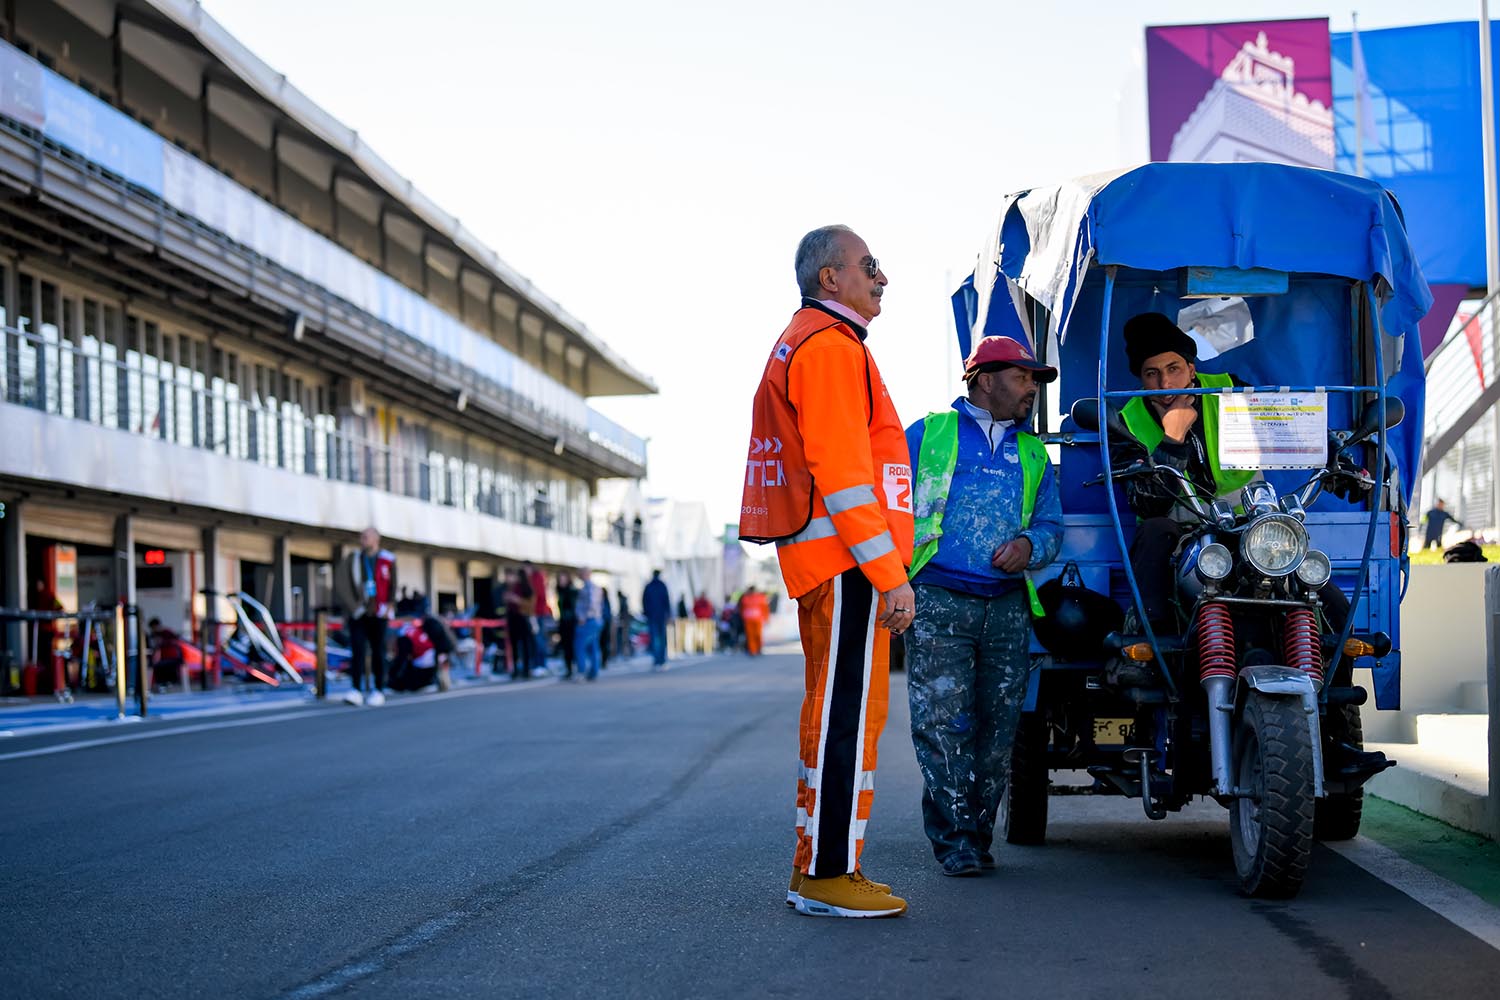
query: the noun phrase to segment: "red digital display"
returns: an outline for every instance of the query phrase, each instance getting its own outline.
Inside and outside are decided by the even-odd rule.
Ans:
[[[145,565],[150,566],[162,566],[166,565],[166,554],[164,550],[158,549],[153,549],[144,551],[143,560]]]

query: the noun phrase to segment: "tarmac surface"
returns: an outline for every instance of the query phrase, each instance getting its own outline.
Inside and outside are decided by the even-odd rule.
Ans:
[[[1329,849],[1318,847],[1303,895],[1287,904],[1247,900],[1235,892],[1224,811],[1211,803],[1152,824],[1136,802],[1116,798],[1054,797],[1047,847],[999,849],[1000,871],[979,880],[942,878],[920,829],[920,781],[910,748],[902,675],[896,675],[864,865],[873,878],[892,883],[912,906],[903,919],[851,921],[801,917],[782,904],[791,855],[800,658],[781,654],[756,660],[727,656],[659,674],[607,672],[597,684],[539,681],[393,699],[378,710],[314,704],[221,719],[162,720],[102,731],[20,734],[0,744],[0,890],[7,934],[0,971],[5,996],[298,997],[668,996],[1361,997],[1491,996],[1500,975],[1500,952]]]

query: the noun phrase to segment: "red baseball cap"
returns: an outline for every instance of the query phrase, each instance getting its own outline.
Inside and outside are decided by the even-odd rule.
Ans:
[[[1058,372],[1055,368],[1039,363],[1025,346],[1012,338],[997,336],[987,336],[978,341],[965,363],[965,379],[972,377],[982,366],[998,363],[1031,370],[1036,373],[1036,381],[1050,383],[1058,377]]]

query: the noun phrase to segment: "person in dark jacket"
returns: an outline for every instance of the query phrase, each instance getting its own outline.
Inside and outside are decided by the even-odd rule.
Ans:
[[[534,605],[534,591],[524,571],[516,570],[510,576],[510,582],[506,592],[506,631],[512,654],[512,680],[518,681],[530,678],[535,658],[535,637],[531,622]]]
[[[1464,526],[1451,514],[1446,511],[1445,501],[1441,498],[1435,501],[1434,507],[1428,511],[1425,516],[1426,525],[1425,529],[1423,549],[1434,548],[1441,548],[1442,538],[1450,521],[1459,529]]]
[[[666,584],[661,578],[660,570],[654,570],[651,580],[644,589],[642,597],[643,611],[646,617],[653,668],[659,668],[665,664],[667,655],[667,623],[672,613],[672,605]]]
[[[561,650],[564,661],[565,679],[570,679],[574,676],[575,646],[577,627],[576,609],[578,593],[578,589],[571,576],[567,571],[562,571],[557,574],[556,585],[558,613],[557,619]]]

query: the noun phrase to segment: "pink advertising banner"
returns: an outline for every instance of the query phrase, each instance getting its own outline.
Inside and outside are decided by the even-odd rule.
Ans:
[[[1329,30],[1327,18],[1291,20],[1147,27],[1146,32],[1148,108],[1151,158],[1155,161],[1173,160],[1227,162],[1250,160],[1292,163],[1331,169],[1335,165]]]

